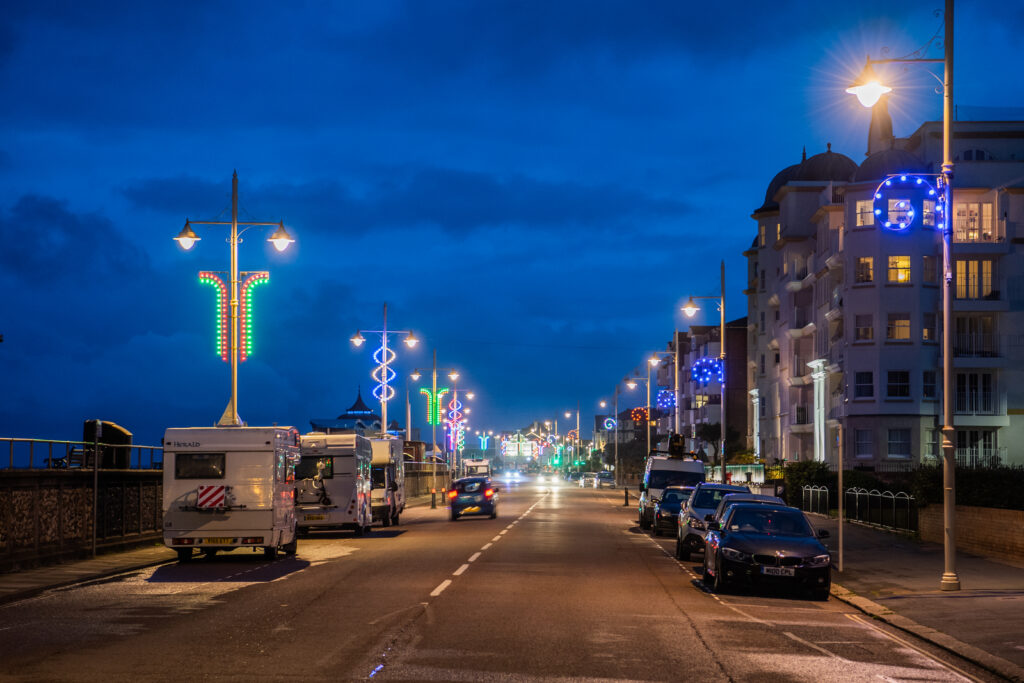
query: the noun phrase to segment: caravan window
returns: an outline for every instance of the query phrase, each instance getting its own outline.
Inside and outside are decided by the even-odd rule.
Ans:
[[[380,489],[385,488],[386,484],[385,468],[382,466],[375,466],[371,468],[372,484],[372,489]]]
[[[321,477],[325,479],[333,477],[333,458],[329,457],[302,457],[295,469],[296,478],[301,479],[312,479],[317,475],[318,469],[318,463],[322,461],[324,468]]]
[[[224,453],[178,453],[175,458],[175,479],[193,479],[224,478],[226,457]]]

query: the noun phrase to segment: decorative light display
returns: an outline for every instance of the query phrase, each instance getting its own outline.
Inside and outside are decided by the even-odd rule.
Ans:
[[[643,422],[647,421],[647,409],[644,407],[637,407],[633,408],[630,414],[631,419],[634,423]]]
[[[578,434],[577,429],[573,429],[569,431],[567,435],[567,439],[571,442],[576,441]]]
[[[676,399],[675,392],[667,389],[663,389],[658,392],[656,400],[656,406],[660,409],[670,409],[675,407],[676,403]]]
[[[724,384],[724,365],[721,359],[716,357],[703,357],[696,360],[691,369],[691,376],[696,383],[707,386],[706,385],[714,381]]]
[[[478,438],[480,442],[480,449],[486,451],[488,447],[490,436],[485,434],[480,434]]]
[[[462,402],[453,397],[448,406],[449,409],[447,422],[448,426],[448,443],[450,451],[457,451],[460,453],[465,449],[465,426],[464,415],[462,411],[463,406]]]
[[[199,271],[199,281],[215,288],[217,293],[216,316],[216,348],[218,354],[224,362],[230,362],[229,315],[228,307],[229,303],[228,289],[226,284],[218,274],[210,271]]]
[[[431,389],[421,388],[419,392],[427,397],[427,423],[431,425],[437,425],[441,423],[441,399],[450,390],[446,387],[438,387],[435,395]]]
[[[269,271],[257,271],[242,275],[247,275],[240,285],[240,361],[244,362],[252,352],[253,343],[252,336],[252,300],[251,292],[254,287],[269,282]]]
[[[616,429],[617,421],[613,418],[609,417],[604,420],[604,429],[610,431]]]
[[[910,174],[900,174],[887,177],[876,189],[873,198],[873,212],[879,224],[887,229],[899,232],[909,229],[918,215],[922,216],[925,224],[934,223],[939,230],[945,227],[944,207],[945,197],[929,181],[926,177]],[[933,207],[927,206],[924,202],[933,202]]]
[[[386,335],[382,335],[382,345],[373,353],[373,359],[378,365],[371,373],[372,378],[378,383],[373,390],[373,396],[383,403],[388,401],[395,396],[395,390],[389,383],[397,376],[395,371],[389,364],[394,361],[396,354],[387,344]]]

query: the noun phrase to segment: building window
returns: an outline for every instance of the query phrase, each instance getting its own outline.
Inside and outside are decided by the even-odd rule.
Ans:
[[[980,203],[956,202],[954,206],[953,236],[955,241],[990,241],[992,237],[992,203]]]
[[[766,287],[766,273],[763,268],[760,272],[760,290],[764,291]]]
[[[865,372],[855,372],[855,381],[854,398],[871,398],[874,396],[873,389],[873,373],[869,371]]]
[[[775,365],[779,365],[780,361],[780,353],[779,351],[775,351],[774,358],[774,363]]]
[[[766,415],[766,404],[763,400],[759,402],[759,416],[763,419]]]
[[[760,332],[764,333],[766,328],[765,323],[765,312],[761,311],[759,315],[760,325]]]
[[[855,457],[860,458],[874,458],[873,446],[872,431],[868,429],[855,429]]]
[[[868,283],[873,282],[873,257],[858,257],[855,269],[855,283]]]
[[[888,216],[887,221],[894,225],[905,224],[909,222],[909,218],[911,211],[911,204],[909,198],[892,198],[888,200]]]
[[[856,203],[856,218],[855,225],[859,227],[862,226],[869,226],[874,224],[873,204],[873,200],[858,200]]]
[[[922,282],[925,284],[936,284],[938,280],[938,261],[936,257],[927,255],[923,256],[922,267]]]
[[[989,373],[957,373],[955,383],[955,412],[966,414],[992,414],[994,405],[993,386],[993,375]]]
[[[927,458],[938,458],[939,450],[939,430],[931,429],[925,430],[925,441],[923,445],[923,456]]]
[[[928,342],[933,342],[937,341],[937,330],[936,323],[937,317],[935,313],[924,313],[922,316],[922,340]]]
[[[910,375],[909,371],[888,371],[887,376],[887,396],[890,398],[910,398]]]
[[[908,313],[888,313],[887,335],[887,339],[897,341],[908,341],[911,339],[910,330],[910,318]]]
[[[994,262],[990,259],[962,259],[956,261],[955,267],[956,271],[956,299],[998,299],[998,293],[994,289]]]
[[[922,397],[929,399],[935,399],[937,396],[937,375],[936,371],[931,370],[923,371],[922,380]]]
[[[911,454],[911,429],[888,429],[888,457],[893,458],[910,458]]]
[[[776,226],[776,241],[780,241],[781,239],[781,223],[777,223]]]
[[[922,220],[924,226],[935,226],[935,206],[936,204],[934,200],[923,200],[923,215]]]
[[[871,341],[874,339],[873,330],[873,314],[859,314],[855,316],[855,341]]]
[[[764,224],[759,224],[758,232],[759,238],[759,246],[764,247],[766,244],[766,232]]]
[[[760,372],[762,375],[765,374],[766,368],[765,355],[761,353],[760,360]]]
[[[911,256],[896,256],[890,255],[888,258],[888,283],[905,284],[911,282]]]

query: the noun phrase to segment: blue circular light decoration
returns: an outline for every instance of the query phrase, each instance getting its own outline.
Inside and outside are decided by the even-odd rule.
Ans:
[[[691,376],[694,381],[702,385],[706,385],[714,381],[724,384],[724,364],[720,358],[712,357],[703,357],[696,360],[691,369]]]
[[[614,430],[617,424],[614,418],[609,417],[604,420],[604,426],[605,430]]]
[[[660,409],[667,409],[674,408],[676,404],[676,399],[675,392],[665,389],[658,392],[656,402],[656,406]]]
[[[934,201],[935,224],[938,229],[945,228],[944,205],[945,197],[932,184],[926,176],[910,174],[898,174],[889,176],[879,184],[873,195],[873,212],[879,225],[886,229],[899,232],[908,230],[918,216],[925,216],[924,201]],[[889,202],[895,202],[891,210]]]

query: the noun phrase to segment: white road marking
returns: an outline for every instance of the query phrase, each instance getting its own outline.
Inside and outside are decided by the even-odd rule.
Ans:
[[[921,648],[903,639],[880,628],[865,619],[861,615],[847,613],[845,616],[857,623],[870,629],[891,640],[911,648],[935,662],[968,680],[979,682],[982,680],[953,665],[938,658]]]
[[[469,564],[462,564],[458,569],[453,572],[453,576],[459,576],[469,568]]]
[[[440,595],[452,582],[450,579],[446,579],[433,590],[430,594],[431,597],[436,597]]]
[[[508,529],[506,529],[499,532],[499,537],[508,533]]]
[[[501,540],[501,536],[499,535],[492,538],[492,543],[496,542],[500,540]]]
[[[829,657],[843,661],[849,661],[828,650],[806,640],[797,636],[790,632],[783,632],[783,634],[791,639],[815,650]]]
[[[487,550],[489,548],[494,544],[492,543],[487,543],[487,544],[481,547],[481,551]]]
[[[481,553],[482,552],[475,552],[468,560],[469,563],[473,562],[480,557]]]

